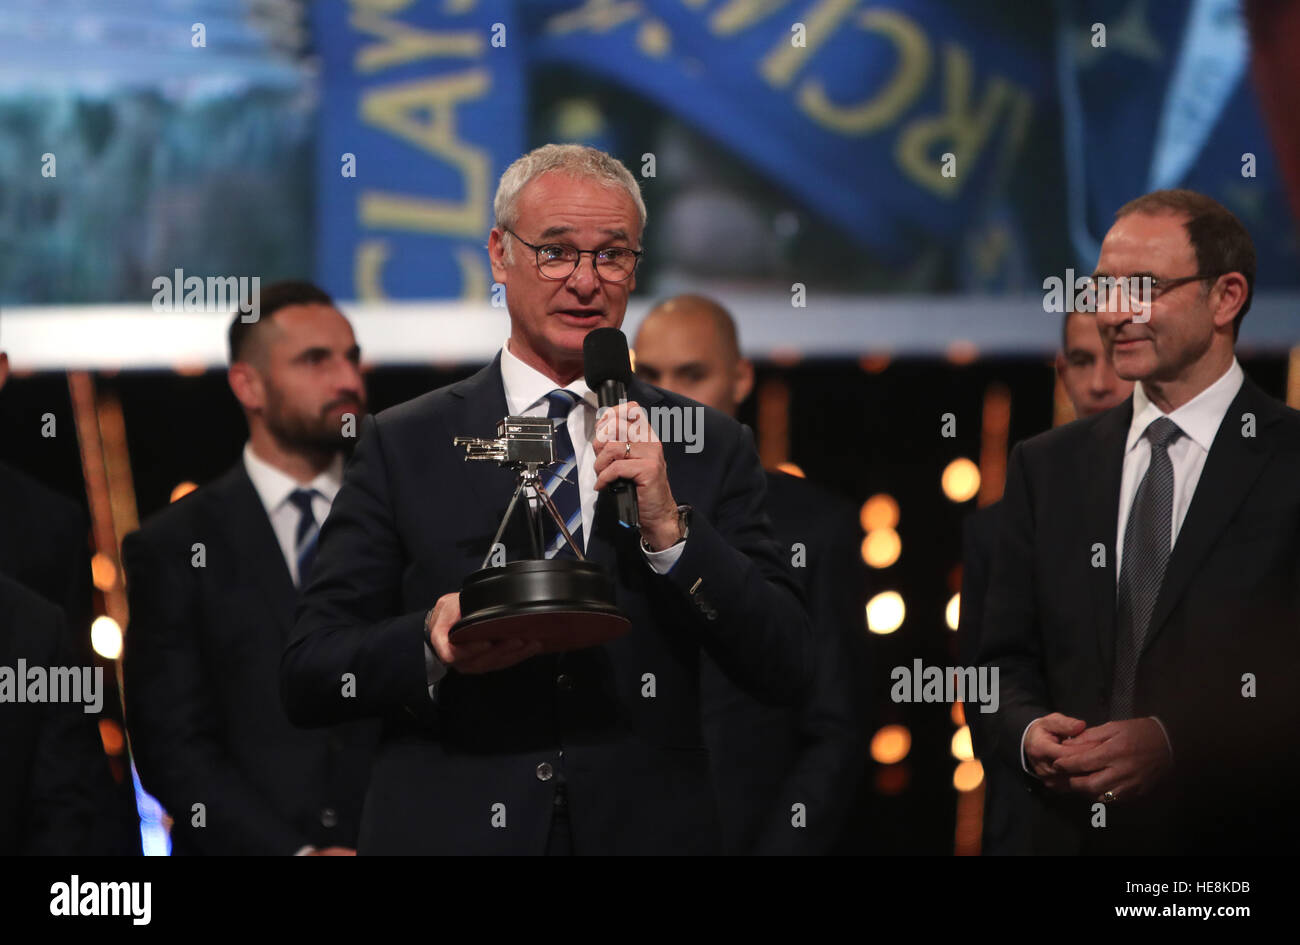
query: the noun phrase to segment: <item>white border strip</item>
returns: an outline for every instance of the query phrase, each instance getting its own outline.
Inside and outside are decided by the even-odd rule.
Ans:
[[[1049,356],[1058,344],[1061,316],[1042,312],[1042,296],[818,297],[812,291],[807,308],[793,308],[780,294],[716,292],[737,318],[744,350],[750,357],[856,358],[870,353],[902,357],[943,357],[956,344],[973,345],[979,355]],[[226,365],[226,332],[231,316],[224,313],[157,313],[145,304],[128,305],[27,307],[0,310],[0,349],[7,351],[14,370],[208,369]],[[490,361],[510,331],[507,313],[481,303],[453,302],[341,303],[356,329],[366,363],[450,365]],[[1300,292],[1258,294],[1243,326],[1240,346],[1246,350],[1286,352],[1300,343]],[[654,300],[642,299],[631,303],[624,327],[630,337]]]

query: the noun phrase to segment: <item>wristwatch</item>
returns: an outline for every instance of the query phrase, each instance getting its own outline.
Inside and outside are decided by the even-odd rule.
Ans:
[[[678,505],[677,509],[680,538],[675,542],[669,548],[682,544],[688,536],[690,521],[693,510],[691,505]],[[656,553],[642,536],[641,543],[643,551],[650,553]],[[666,548],[659,551],[668,550]]]

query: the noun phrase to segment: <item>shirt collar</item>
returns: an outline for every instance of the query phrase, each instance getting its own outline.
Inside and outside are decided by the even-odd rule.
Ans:
[[[341,487],[344,461],[342,453],[336,454],[330,465],[308,483],[304,484],[257,456],[253,451],[250,443],[246,443],[243,454],[245,469],[268,514],[272,514],[285,502],[293,491],[300,488],[315,490],[331,503]]]
[[[1191,400],[1167,415],[1192,440],[1208,452],[1230,405],[1244,382],[1244,373],[1235,356],[1229,369],[1217,380]],[[1134,385],[1133,400],[1133,417],[1127,439],[1126,453],[1135,447],[1149,424],[1165,414],[1146,395],[1142,382]]]
[[[521,360],[511,352],[508,341],[502,346],[501,369],[509,415],[518,417],[558,387],[554,381]],[[598,407],[598,398],[588,387],[584,379],[579,377],[565,387],[593,407]]]

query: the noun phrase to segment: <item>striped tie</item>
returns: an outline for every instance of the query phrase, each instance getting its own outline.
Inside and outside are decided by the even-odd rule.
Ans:
[[[1134,711],[1137,668],[1171,551],[1172,517],[1174,482],[1172,463],[1167,451],[1168,446],[1184,432],[1168,417],[1160,417],[1151,423],[1142,434],[1150,441],[1150,464],[1137,490],[1126,525],[1117,602],[1117,650],[1110,713],[1112,720],[1124,720],[1132,717]]]
[[[311,569],[316,553],[319,528],[313,513],[312,502],[316,490],[306,489],[296,489],[287,498],[298,510],[300,516],[296,531],[295,540],[296,557],[298,572],[298,587],[305,587],[309,579]]]
[[[567,426],[568,415],[580,401],[578,395],[569,390],[557,389],[546,395],[548,403],[548,415],[555,427],[553,440],[556,461],[543,476],[543,484],[579,548],[583,547],[581,503],[575,450]],[[559,530],[547,516],[548,527],[545,533],[549,538],[544,557],[576,557]]]

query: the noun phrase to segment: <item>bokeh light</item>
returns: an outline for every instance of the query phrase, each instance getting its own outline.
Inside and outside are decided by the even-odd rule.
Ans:
[[[895,591],[886,591],[873,596],[866,605],[866,618],[869,631],[876,634],[891,634],[900,627],[905,617],[905,604],[900,594]]]
[[[957,503],[969,501],[978,494],[980,486],[980,475],[978,467],[969,459],[963,457],[955,459],[949,463],[942,473],[941,483],[944,494],[950,500]]]

